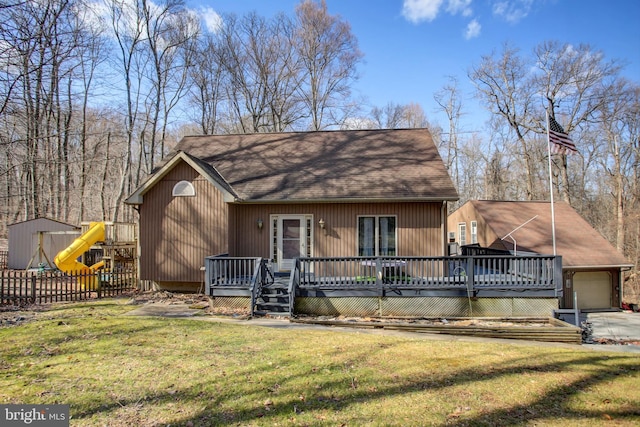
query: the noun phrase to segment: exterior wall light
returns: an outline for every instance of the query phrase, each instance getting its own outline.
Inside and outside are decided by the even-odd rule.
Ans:
[[[325,228],[325,221],[321,218],[318,223],[319,223],[320,228],[324,230]]]
[[[262,219],[258,219],[257,222],[257,227],[260,229],[264,228],[263,227],[263,221]]]

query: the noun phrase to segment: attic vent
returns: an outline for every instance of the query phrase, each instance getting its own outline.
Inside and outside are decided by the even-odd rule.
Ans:
[[[172,196],[176,197],[180,197],[195,196],[195,191],[192,183],[183,180],[177,183],[173,188],[172,192]]]

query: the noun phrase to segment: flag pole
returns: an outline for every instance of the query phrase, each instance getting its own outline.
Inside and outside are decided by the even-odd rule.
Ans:
[[[555,223],[554,200],[553,188],[551,154],[550,128],[549,111],[547,108],[546,112],[547,136],[548,162],[549,178],[550,201],[551,209],[552,238],[553,250],[553,255],[556,256],[556,242]]]

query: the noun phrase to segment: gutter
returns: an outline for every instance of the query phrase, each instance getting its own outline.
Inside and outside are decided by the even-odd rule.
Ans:
[[[579,266],[567,265],[563,265],[563,270],[567,269],[569,270],[574,269],[593,270],[598,269],[602,269],[619,268],[623,271],[627,271],[631,270],[634,266],[633,264],[624,264],[620,265],[591,265]]]
[[[451,201],[456,201],[459,199],[454,197],[446,198],[441,197],[425,198],[349,198],[327,199],[289,199],[267,200],[244,200],[236,197],[234,201],[236,203],[249,204],[291,204],[295,203],[302,204],[325,203],[387,203],[410,202],[437,202],[439,203]]]

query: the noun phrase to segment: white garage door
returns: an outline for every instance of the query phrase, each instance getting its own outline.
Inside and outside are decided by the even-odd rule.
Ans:
[[[578,306],[581,309],[599,309],[611,307],[611,279],[609,274],[605,272],[579,272],[574,275],[573,279],[574,291],[577,292]]]

